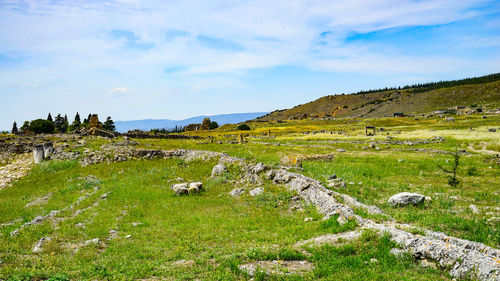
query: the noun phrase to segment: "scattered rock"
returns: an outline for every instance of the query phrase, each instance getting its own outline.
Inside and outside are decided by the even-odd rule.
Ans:
[[[340,244],[358,239],[361,235],[361,231],[351,231],[347,232],[333,234],[327,234],[317,237],[306,240],[300,241],[294,244],[296,248],[304,246],[320,246],[326,244],[334,245],[336,244]]]
[[[308,217],[304,219],[304,223],[305,222],[313,221],[313,218],[309,217]]]
[[[405,250],[397,248],[392,248],[390,251],[391,254],[397,257],[403,257],[407,252]]]
[[[239,269],[247,273],[250,277],[254,277],[259,269],[263,271],[268,275],[277,274],[289,275],[296,274],[300,275],[311,271],[314,269],[314,265],[307,261],[278,261],[274,260],[272,261],[258,261],[251,263],[247,264],[239,265]]]
[[[249,165],[247,169],[248,172],[254,174],[259,174],[269,169],[270,168],[262,163],[258,163],[254,165]]]
[[[82,244],[85,246],[93,244],[97,244],[95,245],[99,244],[100,240],[99,238],[95,238],[93,239],[87,240]]]
[[[171,188],[177,196],[178,195],[184,195],[189,193],[188,188],[189,183],[181,183],[177,184],[173,184],[171,187]]]
[[[126,235],[125,238],[131,238],[133,236],[129,235]]]
[[[469,204],[469,208],[474,214],[478,214],[480,212],[477,206],[473,204],[471,204],[470,206]]]
[[[203,189],[203,184],[200,182],[193,182],[189,184],[188,192],[191,196],[191,194],[196,194],[200,193]]]
[[[425,200],[425,196],[421,195],[422,194],[404,192],[403,193],[399,193],[394,195],[390,198],[389,199],[387,203],[391,206],[394,207],[398,207],[410,205],[418,205],[423,204]]]
[[[31,202],[30,202],[24,206],[26,207],[24,208],[36,205],[42,205],[46,204],[52,195],[52,193],[50,193],[42,197],[38,198]]]
[[[341,148],[335,150],[338,152],[346,152],[346,150]]]
[[[249,193],[251,196],[254,196],[262,194],[264,192],[264,188],[262,187],[257,187],[257,188],[250,190]]]
[[[38,253],[43,251],[43,246],[46,242],[51,240],[51,238],[49,237],[42,237],[35,245],[32,251],[34,253]]]
[[[172,262],[171,265],[176,266],[182,267],[187,266],[193,266],[195,265],[195,261],[191,260],[179,260]]]
[[[328,177],[330,178],[327,179],[332,180],[333,180],[337,179],[337,175],[335,174],[332,175]]]
[[[244,195],[245,189],[243,188],[235,188],[237,189],[233,189],[229,194],[234,197],[238,197],[242,195],[243,193]]]
[[[224,173],[228,171],[227,167],[223,164],[219,164],[215,166],[214,166],[211,173],[212,177],[220,176],[224,174]]]

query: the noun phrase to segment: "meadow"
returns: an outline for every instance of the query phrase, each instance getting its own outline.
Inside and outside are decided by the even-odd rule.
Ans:
[[[333,217],[325,221],[315,208],[302,202],[299,210],[292,209],[294,194],[284,186],[263,180],[264,193],[256,196],[231,197],[228,192],[238,187],[250,189],[257,187],[239,182],[242,172],[238,165],[229,165],[226,174],[211,178],[211,170],[217,163],[216,159],[191,161],[173,158],[104,163],[82,167],[77,160],[47,161],[32,168],[29,174],[0,191],[0,280],[249,280],[383,280],[452,280],[445,269],[419,266],[419,262],[408,254],[398,258],[389,252],[397,245],[385,236],[381,237],[367,231],[357,240],[339,244],[299,249],[293,246],[296,242],[329,233],[339,233],[356,229],[354,220],[341,226]],[[474,115],[469,116],[455,116],[453,123],[438,117],[422,118],[341,119],[327,120],[299,120],[283,122],[249,122],[250,131],[236,131],[234,125],[226,125],[213,131],[184,133],[201,135],[204,139],[190,140],[152,139],[134,139],[131,145],[137,148],[170,150],[179,148],[223,152],[250,162],[261,162],[274,167],[279,166],[282,158],[291,155],[335,155],[329,160],[304,160],[301,166],[289,169],[327,184],[332,174],[346,182],[345,188],[331,188],[356,198],[362,203],[376,205],[396,221],[479,242],[494,248],[500,248],[500,161],[500,115]],[[239,265],[264,260],[301,260],[310,262],[315,268],[303,274],[265,274],[259,271],[253,278],[240,269]],[[424,205],[414,207],[392,208],[386,202],[391,195],[405,191],[419,193],[428,197]],[[170,188],[173,183],[202,181],[205,191],[195,196],[176,196]],[[76,150],[98,149],[105,144],[115,144],[124,140],[87,137]],[[448,175],[441,168],[450,169],[459,150],[458,187],[448,185]],[[45,216],[54,210],[63,210],[35,225],[27,225],[13,237],[10,233],[38,216]],[[391,218],[367,214],[363,209],[355,209],[357,214],[380,222]],[[33,252],[34,246],[43,237],[50,237],[40,252]],[[365,126],[376,126],[375,136],[365,136]],[[237,134],[245,134],[246,144],[237,144]],[[470,205],[476,206],[479,211],[475,212]]]

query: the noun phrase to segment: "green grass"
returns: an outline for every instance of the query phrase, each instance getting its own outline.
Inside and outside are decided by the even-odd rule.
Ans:
[[[228,192],[236,187],[241,171],[238,166],[229,166],[229,172],[219,178],[211,178],[210,173],[217,160],[188,162],[178,159],[146,161],[139,160],[82,167],[76,161],[50,161],[34,167],[28,175],[0,191],[0,224],[12,221],[13,225],[0,226],[0,280],[128,280],[158,277],[179,280],[230,280],[249,279],[238,268],[239,264],[260,260],[308,260],[316,266],[314,271],[303,276],[256,276],[256,280],[409,280],[449,279],[443,271],[420,268],[412,258],[397,259],[388,253],[394,245],[385,237],[380,239],[366,233],[361,240],[334,246],[306,249],[313,255],[309,256],[291,246],[298,241],[329,233],[337,233],[352,230],[357,227],[354,221],[340,226],[334,218],[324,221],[313,206],[303,204],[303,211],[289,211],[290,200],[295,194],[264,179],[265,193],[254,197],[247,195],[237,198],[229,197]],[[227,143],[235,138],[235,132],[227,126],[202,134],[215,136],[216,143],[209,143],[205,140],[136,140],[141,148],[172,149],[183,148],[225,152],[233,156],[277,166],[283,156],[295,154],[309,155],[336,153],[331,161],[303,161],[303,168],[296,171],[325,183],[330,175],[335,174],[348,182],[347,187],[338,191],[356,197],[360,202],[376,205],[398,221],[483,243],[498,248],[500,244],[499,223],[487,222],[488,217],[500,215],[494,208],[499,206],[500,195],[497,189],[500,168],[496,156],[474,153],[461,156],[458,173],[459,189],[447,185],[447,176],[437,167],[451,165],[452,155],[413,151],[408,149],[418,148],[449,151],[468,147],[494,149],[500,139],[498,133],[489,133],[484,129],[498,123],[500,117],[457,116],[454,124],[444,123],[439,119],[414,120],[409,118],[355,119],[323,121],[307,120],[275,124],[265,123],[252,123],[248,143],[243,145]],[[389,196],[402,191],[417,192],[433,198],[421,207],[391,208],[386,203]],[[47,220],[42,224],[25,228],[15,237],[10,237],[9,232],[36,217],[72,205],[80,196],[93,192],[96,185],[102,187],[74,208],[57,214],[56,221]],[[197,196],[177,197],[169,188],[179,177],[186,181],[202,181],[206,191]],[[395,140],[410,141],[444,135],[445,142],[421,144],[381,144],[387,137],[386,133]],[[78,150],[98,149],[110,140],[89,138]],[[386,128],[385,133],[371,137],[363,136],[363,127],[368,124]],[[44,235],[52,238],[42,253],[32,254],[32,247]],[[82,247],[76,252],[65,247],[98,237],[104,243]],[[345,130],[349,135],[301,133],[324,129],[331,131]],[[24,207],[27,203],[51,193],[46,204]],[[386,217],[370,215],[358,208],[356,214],[382,222]],[[180,260],[194,260],[193,266],[176,266],[171,263]],[[107,241],[111,229],[118,230],[118,238]],[[482,213],[474,214],[467,207],[471,204],[478,206]],[[380,150],[362,148],[375,140]],[[273,139],[259,135],[270,129],[273,133]],[[91,208],[73,217],[74,212],[87,207]],[[106,200],[98,199],[105,192],[110,192]],[[82,179],[90,175],[96,176],[96,181]],[[336,148],[343,148],[347,152],[337,153]],[[370,258],[376,258],[379,263],[370,263]],[[304,222],[305,217],[311,217],[314,221]],[[85,229],[75,226],[85,222]]]

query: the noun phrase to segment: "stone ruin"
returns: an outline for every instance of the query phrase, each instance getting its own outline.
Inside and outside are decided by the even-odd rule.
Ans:
[[[33,148],[33,152],[34,162],[35,164],[39,164],[45,160],[50,158],[50,157],[54,151],[53,145],[51,142],[47,142],[47,143],[35,145]]]
[[[209,130],[211,121],[210,118],[204,118],[201,124],[190,124],[185,127],[185,131],[196,131],[205,130]]]

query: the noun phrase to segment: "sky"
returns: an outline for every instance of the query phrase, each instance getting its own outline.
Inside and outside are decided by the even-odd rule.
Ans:
[[[244,112],[258,112],[289,108],[327,95],[424,82],[464,78],[500,72],[500,1],[430,0],[358,0],[216,1],[198,0],[164,1],[149,0],[45,1],[0,0],[0,130],[10,130],[14,120],[20,125],[26,120],[45,118],[49,112],[67,114],[71,122],[77,110],[82,116],[97,112],[101,119],[111,115],[114,120],[161,119],[182,119],[194,116]]]

